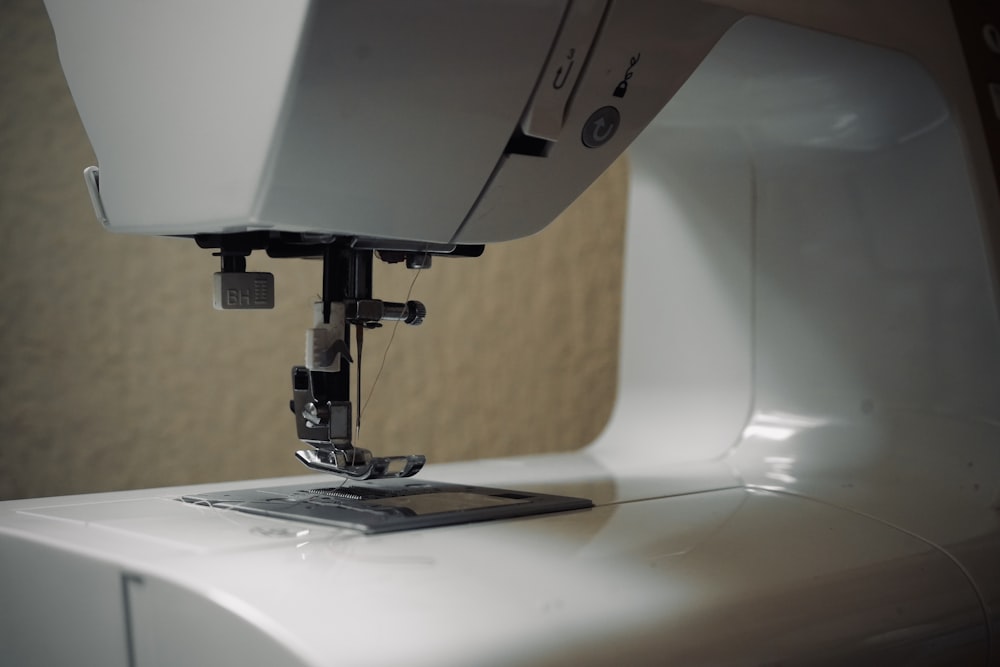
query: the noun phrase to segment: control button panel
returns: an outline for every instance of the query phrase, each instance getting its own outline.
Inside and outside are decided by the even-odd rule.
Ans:
[[[618,157],[673,96],[727,30],[744,16],[741,12],[698,0],[632,0],[609,3],[583,68],[566,105],[559,134],[541,155],[524,151],[508,152],[452,241],[456,243],[487,243],[530,235],[544,228]]]
[[[522,121],[522,130],[525,135],[553,141],[557,139],[562,128],[567,105],[584,66],[607,6],[607,0],[574,0],[569,6],[560,31],[534,95],[532,102]]]

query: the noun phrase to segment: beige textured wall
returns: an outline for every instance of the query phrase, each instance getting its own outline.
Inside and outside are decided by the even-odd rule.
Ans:
[[[301,473],[291,454],[298,444],[288,409],[290,366],[300,362],[311,302],[319,289],[320,266],[309,261],[251,258],[251,267],[276,273],[279,307],[271,312],[221,313],[211,309],[211,276],[217,260],[188,241],[104,233],[95,221],[80,172],[95,161],[62,77],[49,24],[40,0],[0,0],[0,499]],[[436,461],[575,448],[596,436],[610,414],[615,385],[626,169],[621,161],[553,225],[537,237],[490,248],[480,260],[440,260],[417,280],[413,296],[426,302],[430,315],[422,328],[400,328],[363,424],[361,441],[379,453],[423,452]],[[414,274],[400,267],[377,268],[375,293],[384,299],[402,299]],[[372,380],[390,332],[386,329],[366,336],[366,385]]]

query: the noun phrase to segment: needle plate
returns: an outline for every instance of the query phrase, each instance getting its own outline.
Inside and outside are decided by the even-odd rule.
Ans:
[[[288,486],[194,494],[181,497],[183,501],[260,515],[352,529],[371,534],[512,518],[555,512],[590,508],[594,504],[587,499],[485,487],[405,479],[386,479],[375,482],[358,481],[314,487]]]

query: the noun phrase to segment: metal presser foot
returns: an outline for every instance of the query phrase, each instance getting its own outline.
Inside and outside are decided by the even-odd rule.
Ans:
[[[370,450],[352,445],[351,439],[351,402],[331,400],[341,378],[334,374],[318,371],[311,371],[305,367],[297,366],[292,369],[293,398],[290,407],[296,418],[298,437],[316,449],[300,450],[294,453],[300,462],[313,469],[357,480],[410,477],[417,474],[426,462],[424,455],[414,455],[379,457],[373,455]]]
[[[415,455],[384,457],[374,457],[368,449],[353,447],[349,450],[332,449],[300,450],[296,452],[296,457],[306,466],[317,470],[359,480],[409,477],[417,474],[423,467],[426,458],[422,455]]]
[[[315,449],[296,451],[296,457],[307,467],[357,480],[411,477],[418,473],[426,462],[423,455],[376,457],[368,450],[354,445],[352,431],[354,425],[360,426],[360,413],[354,421],[351,399],[351,363],[357,368],[358,408],[360,411],[361,357],[364,330],[380,327],[384,320],[419,326],[426,314],[426,308],[416,300],[403,303],[385,302],[371,298],[372,252],[342,245],[329,245],[324,252],[324,274],[323,299],[314,305],[314,325],[307,331],[306,366],[295,366],[292,371],[293,396],[290,406],[295,417],[298,437]],[[356,360],[351,357],[351,327],[356,328]]]
[[[422,455],[376,457],[367,449],[355,446],[351,442],[351,402],[331,400],[340,378],[333,374],[320,371],[311,371],[305,367],[297,366],[292,369],[293,398],[290,407],[296,417],[298,437],[316,449],[296,451],[296,457],[305,465],[313,469],[357,480],[410,477],[418,473],[427,459]]]

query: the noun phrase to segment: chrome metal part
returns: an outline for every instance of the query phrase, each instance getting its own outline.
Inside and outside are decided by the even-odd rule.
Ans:
[[[370,479],[385,479],[410,477],[417,474],[425,464],[426,458],[422,455],[412,455],[381,457],[376,457],[368,450],[357,446],[349,449],[334,448],[296,451],[296,457],[305,465],[313,469],[359,480]]]
[[[432,254],[425,252],[409,254],[406,259],[406,266],[410,269],[423,269],[430,268],[432,264]]]
[[[329,305],[329,321],[324,322],[324,305],[321,301],[314,304],[314,326],[306,332],[306,366],[311,370],[340,371],[342,356],[348,362],[353,362],[345,339],[345,305],[341,303],[334,303]]]
[[[353,429],[360,431],[360,364],[364,329],[380,327],[382,321],[393,321],[413,325],[421,324],[427,312],[424,304],[413,300],[402,303],[380,301],[371,296],[372,251],[332,243],[323,250],[323,298],[314,305],[314,322],[306,337],[306,365],[292,368],[293,395],[290,407],[294,415],[298,438],[316,449],[297,452],[296,457],[308,467],[354,479],[375,479],[413,476],[423,467],[426,458],[421,455],[378,457],[366,449],[355,446]],[[351,363],[357,368],[357,407],[351,404]],[[351,355],[351,324],[356,327],[356,361]]]

